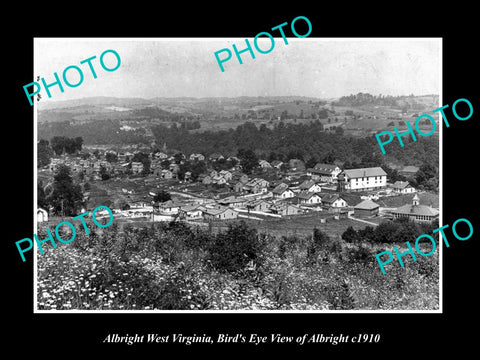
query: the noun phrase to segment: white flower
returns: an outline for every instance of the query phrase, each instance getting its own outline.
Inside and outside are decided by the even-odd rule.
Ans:
[[[51,295],[47,292],[43,292],[42,295],[43,298],[49,298],[50,296]]]

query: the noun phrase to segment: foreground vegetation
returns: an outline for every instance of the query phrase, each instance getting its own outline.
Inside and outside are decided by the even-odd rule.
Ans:
[[[136,228],[126,225],[121,232],[115,224],[99,233],[97,227],[89,225],[90,235],[79,228],[75,240],[67,245],[61,244],[55,249],[47,248],[44,255],[38,255],[38,309],[127,310],[143,309],[180,310],[227,310],[246,309],[269,310],[305,310],[398,309],[411,310],[438,309],[439,300],[438,267],[438,254],[414,262],[407,260],[404,268],[393,264],[383,276],[375,259],[375,254],[384,249],[390,249],[392,244],[360,242],[362,232],[351,231],[342,239],[333,239],[316,228],[309,237],[276,237],[262,234],[242,223],[232,225],[225,231],[215,234],[191,229],[179,222],[153,224],[143,228]],[[39,229],[39,239],[46,238],[45,229]],[[398,233],[401,226],[397,224],[392,230]],[[370,241],[377,241],[377,237],[370,237]]]

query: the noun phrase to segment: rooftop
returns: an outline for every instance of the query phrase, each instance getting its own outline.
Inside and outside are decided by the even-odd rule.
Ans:
[[[354,206],[354,209],[370,210],[374,209],[379,208],[379,205],[374,202],[370,200],[365,200]]]
[[[410,215],[433,216],[437,216],[440,212],[436,209],[425,205],[418,205],[406,204],[396,209],[393,213],[403,214]]]
[[[403,189],[409,186],[410,185],[408,181],[396,181],[392,186],[393,188],[398,189]]]
[[[370,168],[366,168],[352,169],[344,170],[345,175],[349,178],[359,178],[364,177],[381,176],[385,176],[388,174],[380,167],[374,167]]]

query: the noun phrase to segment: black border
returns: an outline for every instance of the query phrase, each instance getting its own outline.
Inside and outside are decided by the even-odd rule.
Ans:
[[[5,256],[7,267],[5,273],[8,305],[3,309],[9,318],[7,346],[18,351],[26,346],[53,357],[71,354],[85,355],[146,352],[166,357],[165,349],[174,349],[177,354],[188,352],[195,354],[203,350],[211,353],[234,350],[239,351],[253,350],[310,351],[318,355],[341,354],[348,350],[356,354],[387,355],[403,352],[407,355],[430,354],[450,348],[465,352],[474,345],[475,337],[468,320],[476,310],[476,281],[474,267],[478,246],[478,216],[474,206],[476,197],[475,128],[480,109],[474,81],[479,78],[477,67],[474,9],[458,4],[448,9],[436,8],[421,9],[417,4],[388,4],[370,8],[365,4],[344,4],[335,9],[322,4],[298,6],[278,3],[263,11],[243,3],[215,5],[202,4],[198,10],[184,4],[184,9],[175,9],[158,4],[131,5],[117,4],[103,12],[95,7],[58,18],[54,14],[57,9],[46,9],[42,3],[37,10],[27,9],[24,17],[20,18],[21,32],[12,34],[7,44],[15,53],[8,56],[7,102],[3,105],[12,109],[5,121],[9,139],[5,154],[11,154],[11,160],[4,163],[8,184],[5,189]],[[256,34],[301,15],[308,17],[314,27],[310,37],[443,37],[443,104],[452,104],[457,98],[468,98],[474,106],[474,117],[464,122],[452,120],[448,129],[443,127],[443,223],[451,225],[457,218],[467,218],[474,224],[474,237],[464,242],[453,240],[450,248],[444,250],[444,314],[159,314],[33,314],[33,258],[28,254],[26,264],[19,258],[14,242],[25,237],[31,237],[33,230],[33,112],[26,99],[22,87],[33,80],[33,37],[232,37],[253,38]],[[380,333],[383,339],[377,344],[342,344],[335,346],[326,344],[296,345],[204,345],[178,346],[174,344],[139,344],[131,346],[120,344],[101,344],[106,335],[115,332],[122,334],[173,333],[193,334],[248,333],[268,334],[273,333],[295,336],[311,333],[335,334]]]

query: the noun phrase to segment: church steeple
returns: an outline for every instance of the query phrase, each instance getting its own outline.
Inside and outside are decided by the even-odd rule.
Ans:
[[[420,200],[417,194],[416,193],[412,200],[413,207],[414,206],[416,206],[420,204]]]

